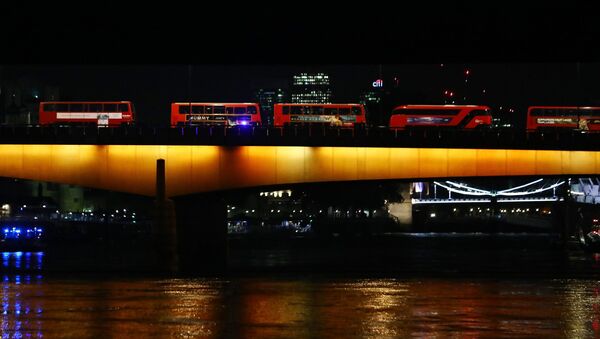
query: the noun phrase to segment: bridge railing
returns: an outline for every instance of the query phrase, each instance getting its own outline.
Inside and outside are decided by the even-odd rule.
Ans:
[[[257,126],[192,126],[171,128],[162,126],[127,126],[111,128],[91,126],[46,126],[20,125],[0,125],[0,143],[57,144],[171,144],[244,145],[361,146],[370,147],[439,147],[468,148],[559,149],[600,150],[600,133],[584,133],[574,130],[559,130],[530,133],[513,129],[484,129],[471,131],[436,128],[397,130],[381,127],[338,128],[326,126],[297,126],[287,127]]]

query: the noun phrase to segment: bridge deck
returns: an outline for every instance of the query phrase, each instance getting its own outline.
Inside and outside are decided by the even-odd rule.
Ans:
[[[206,126],[178,128],[152,127],[133,127],[105,128],[74,126],[63,127],[55,126],[47,127],[25,126],[0,126],[0,144],[79,144],[102,145],[175,145],[266,146],[329,146],[376,147],[463,148],[498,149],[579,150],[600,150],[600,133],[585,133],[575,130],[561,130],[530,133],[513,129],[467,131],[440,129],[391,130],[386,128],[341,129],[323,127],[297,127],[285,128],[263,127],[232,127],[226,128],[218,126],[210,127]]]

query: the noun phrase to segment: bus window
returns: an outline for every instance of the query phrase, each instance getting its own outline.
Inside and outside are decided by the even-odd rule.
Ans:
[[[530,115],[533,116],[538,116],[542,115],[541,112],[543,110],[539,109],[531,109],[530,111]]]
[[[179,108],[179,113],[182,114],[189,114],[189,105],[180,105]]]
[[[234,112],[233,107],[226,107],[226,113],[229,114],[234,114]]]
[[[247,107],[248,113],[249,114],[257,114],[257,110],[255,106],[249,106]]]
[[[580,116],[581,115],[588,116],[600,116],[600,110],[598,109],[583,109],[579,111]]]
[[[82,112],[83,110],[83,105],[81,104],[70,104],[69,107],[69,111],[72,112]]]
[[[338,109],[336,108],[325,108],[324,113],[325,111],[325,115],[337,115],[338,113]]]
[[[117,109],[117,105],[115,104],[104,104],[104,112],[115,112]]]
[[[192,114],[203,114],[204,112],[204,106],[200,105],[195,105],[193,106],[192,107]]]
[[[490,112],[487,110],[473,110],[468,113],[472,115],[485,116],[490,116]]]
[[[69,111],[68,106],[68,104],[56,104],[56,111],[59,112],[67,112]]]
[[[246,108],[244,107],[235,107],[234,111],[236,115],[237,114],[246,114]]]
[[[89,104],[89,112],[102,112],[102,105],[100,104]]]
[[[212,114],[213,112],[213,107],[211,106],[206,106],[205,109],[205,113],[208,114]]]
[[[360,108],[358,107],[352,107],[351,110],[352,110],[352,114],[356,115],[360,115],[362,114]]]
[[[43,107],[43,111],[56,111],[56,104],[44,104]]]
[[[213,111],[214,114],[224,114],[225,112],[225,107],[223,106],[214,106]]]
[[[342,115],[349,115],[350,113],[350,108],[340,108],[339,110],[339,114]]]
[[[312,109],[312,114],[317,115],[323,115],[324,113],[324,107],[320,106],[313,106]]]
[[[284,115],[288,115],[290,112],[290,106],[285,105],[285,106],[282,107],[282,112]]]
[[[127,104],[121,104],[117,105],[119,106],[119,111],[122,112],[127,112],[129,111],[128,106]]]
[[[303,114],[303,112],[302,107],[298,106],[292,106],[290,112],[292,114]]]
[[[577,115],[577,111],[574,109],[534,109],[530,112],[532,116],[573,116]]]

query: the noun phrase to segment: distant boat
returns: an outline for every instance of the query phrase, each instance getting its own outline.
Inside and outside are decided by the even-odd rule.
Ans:
[[[43,234],[43,228],[39,226],[23,226],[12,223],[0,226],[0,251],[28,251],[39,250],[44,247]]]

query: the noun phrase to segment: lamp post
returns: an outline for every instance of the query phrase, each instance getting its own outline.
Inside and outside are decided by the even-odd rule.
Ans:
[[[191,93],[192,75],[192,65],[188,65],[188,103],[189,107],[188,110],[188,114],[191,114]]]
[[[468,92],[468,79],[470,74],[470,70],[468,69],[466,69],[464,73],[465,74],[464,87],[464,93],[463,100],[465,104],[467,102]]]

